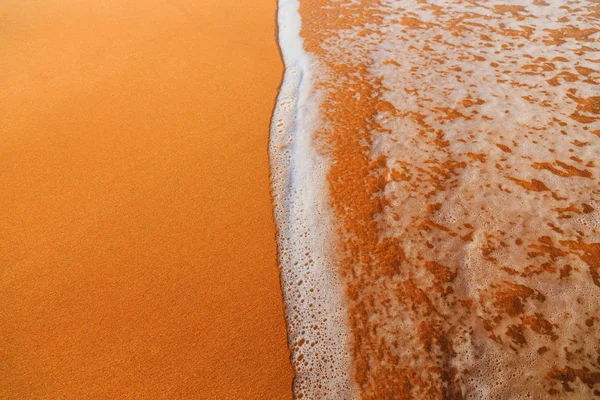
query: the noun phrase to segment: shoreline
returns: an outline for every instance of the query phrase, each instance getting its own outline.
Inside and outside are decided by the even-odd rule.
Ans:
[[[279,45],[285,66],[285,70],[271,124],[270,146],[271,180],[275,217],[277,229],[278,253],[285,304],[288,339],[295,375],[293,392],[296,398],[353,398],[348,343],[349,339],[348,326],[343,304],[343,287],[335,272],[331,212],[327,206],[327,191],[325,177],[326,161],[315,147],[313,141],[319,125],[320,94],[315,92],[310,75],[318,66],[303,49],[300,28],[301,24],[297,0],[279,1],[278,11]]]

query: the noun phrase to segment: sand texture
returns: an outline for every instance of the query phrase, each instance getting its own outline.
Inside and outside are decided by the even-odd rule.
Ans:
[[[269,186],[267,144],[269,123],[282,69],[275,39],[275,1],[93,1],[6,1],[0,3],[0,188],[0,399],[291,399],[291,374],[277,264]]]

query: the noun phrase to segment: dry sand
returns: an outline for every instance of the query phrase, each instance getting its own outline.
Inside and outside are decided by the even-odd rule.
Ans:
[[[0,138],[0,399],[44,398],[93,399],[106,398],[291,399],[291,378],[277,267],[269,191],[267,147],[269,121],[282,69],[274,35],[275,1],[190,1],[155,2],[111,0],[88,2],[65,0],[51,2],[6,0],[0,6],[0,119],[2,128]]]

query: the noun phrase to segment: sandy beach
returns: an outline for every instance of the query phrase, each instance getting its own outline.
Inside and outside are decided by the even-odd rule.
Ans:
[[[7,0],[0,4],[0,315],[0,399],[416,399],[587,399],[600,396],[599,319],[600,311],[600,67],[600,8],[596,0],[271,0],[75,1]]]
[[[156,2],[104,0],[96,2],[7,0],[0,5],[0,47],[4,50],[0,62],[0,187],[0,265],[0,399],[112,399],[125,398],[170,399],[291,399],[291,371],[276,257],[275,234],[271,207],[267,147],[269,123],[282,71],[275,35],[275,1],[188,1]]]

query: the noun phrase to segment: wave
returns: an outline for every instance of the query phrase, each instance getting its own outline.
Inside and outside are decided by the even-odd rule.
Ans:
[[[326,160],[313,147],[313,135],[318,130],[320,95],[312,86],[312,75],[318,68],[315,61],[304,51],[300,31],[300,19],[297,0],[281,0],[278,9],[278,35],[285,66],[285,70],[272,121],[269,148],[274,212],[277,231],[278,253],[285,306],[289,345],[295,374],[293,391],[296,398],[351,398],[351,386],[349,354],[349,331],[343,303],[343,287],[334,267],[331,214],[327,202],[328,197],[325,176],[327,168]]]
[[[554,0],[485,1],[392,0],[288,0],[279,2],[279,38],[286,69],[273,120],[270,152],[280,260],[290,342],[296,374],[295,393],[298,398],[424,399],[589,398],[600,393],[600,362],[597,357],[600,298],[600,168],[596,159],[600,151],[600,28],[600,11],[593,1],[566,2]]]

